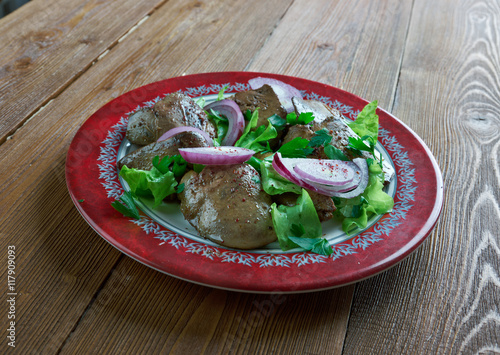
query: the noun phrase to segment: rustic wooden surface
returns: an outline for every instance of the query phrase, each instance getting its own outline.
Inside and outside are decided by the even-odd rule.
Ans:
[[[1,353],[38,354],[148,354],[163,353],[182,354],[255,353],[304,354],[500,353],[500,160],[500,3],[496,1],[434,0],[336,1],[318,0],[194,1],[172,0],[111,1],[107,0],[34,0],[0,21],[0,251],[5,264],[0,270],[4,300],[6,295],[8,245],[16,246],[17,330],[16,349],[8,347],[5,331],[0,344]],[[111,247],[87,225],[70,201],[64,176],[65,156],[73,136],[84,120],[108,101],[140,85],[183,74],[232,70],[263,71],[302,77],[339,87],[371,100],[378,99],[380,106],[396,115],[418,133],[430,147],[442,169],[445,185],[444,211],[434,231],[420,249],[397,266],[371,279],[338,289],[302,295],[257,295],[217,290],[180,281],[143,266]],[[9,326],[5,299],[0,323],[5,330]]]

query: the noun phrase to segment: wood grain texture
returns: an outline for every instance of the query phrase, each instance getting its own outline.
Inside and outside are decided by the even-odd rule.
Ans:
[[[406,35],[411,9],[411,2],[391,0],[387,1],[318,1],[296,0],[291,7],[265,46],[247,68],[249,70],[270,72],[302,77],[328,84],[351,92],[369,100],[379,100],[379,106],[387,109],[391,107],[401,60],[406,43]],[[278,52],[280,60],[275,59]]]
[[[8,245],[16,245],[17,281],[18,353],[173,354],[208,353],[267,354],[271,353],[344,354],[487,354],[500,353],[500,206],[500,7],[497,1],[476,0],[354,1],[183,1],[179,0],[127,2],[38,0],[0,21],[0,162],[0,249],[5,253]],[[413,128],[433,150],[443,171],[445,183],[445,208],[433,234],[417,252],[394,268],[361,283],[334,290],[301,295],[255,295],[213,289],[184,282],[149,269],[112,248],[93,231],[75,209],[67,193],[64,175],[65,155],[73,135],[87,117],[115,97],[140,85],[185,73],[243,69],[295,75],[337,86],[379,103]],[[6,267],[0,269],[0,278],[6,280]],[[119,6],[120,17],[109,16]],[[2,342],[0,352],[10,351]]]
[[[120,354],[124,353],[143,354],[161,353],[182,354],[222,354],[227,353],[268,354],[279,349],[279,353],[307,353],[312,354],[335,353],[339,347],[333,334],[345,332],[343,323],[348,314],[352,287],[304,295],[256,295],[224,291],[196,285],[165,276],[125,257],[112,275],[62,350],[61,354],[72,354],[84,352]]]
[[[42,107],[55,97],[88,68],[104,52],[111,47],[136,24],[166,0],[124,1],[70,1],[51,0],[47,1],[32,1],[18,10],[15,17],[9,15],[0,24],[0,55],[2,62],[0,69],[0,139],[0,144]],[[121,16],[109,16],[117,12]]]
[[[435,154],[444,174],[445,190],[445,203],[443,213],[434,233],[419,251],[400,265],[380,276],[358,284],[346,340],[345,353],[374,353],[492,354],[500,352],[500,275],[500,182],[498,153],[500,144],[500,53],[500,8],[498,2],[478,1],[416,1],[414,9],[393,113],[406,122],[424,139]]]
[[[250,29],[235,25],[223,34],[216,37],[218,26],[226,26],[225,22],[213,20],[225,16],[226,9],[242,16],[249,10],[248,4],[228,2],[221,7],[213,2],[198,2],[170,1],[168,7],[157,11],[132,33],[98,60],[35,115],[8,140],[0,146],[0,179],[3,183],[0,198],[0,231],[6,231],[0,242],[0,247],[7,251],[7,245],[15,245],[19,253],[19,269],[24,271],[18,276],[24,280],[19,285],[18,301],[25,311],[20,310],[18,315],[23,321],[17,328],[23,335],[19,349],[41,353],[55,353],[76,326],[101,285],[108,276],[121,254],[101,240],[89,227],[73,207],[65,186],[64,169],[65,156],[72,137],[83,121],[104,104],[126,91],[149,82],[181,74],[191,68],[185,58],[197,58],[207,54],[206,46],[215,45],[208,53],[208,58],[191,71],[204,71],[203,63],[210,64],[215,48],[232,38],[239,43],[245,44],[246,50],[225,59],[223,63],[241,68],[247,65],[251,54],[260,48],[272,26],[287,8],[288,2],[283,2],[273,7],[261,7],[259,41],[251,40],[246,35]],[[105,132],[97,132],[96,139],[104,139]],[[156,303],[158,299],[147,299],[144,304]],[[254,23],[247,22],[252,30]],[[6,279],[5,268],[1,274]],[[170,292],[165,292],[167,298]]]
[[[194,307],[189,313],[165,314],[158,310],[156,304],[165,302],[159,294],[163,289],[166,298],[178,284],[163,287],[163,276],[132,263],[126,263],[126,270],[133,266],[134,270],[126,273],[140,275],[139,279],[151,286],[137,285],[129,292],[143,292],[142,288],[147,287],[151,296],[140,297],[141,302],[146,305],[142,310],[149,323],[143,327],[150,330],[156,324],[166,336],[149,340],[151,344],[143,349],[131,342],[123,343],[126,339],[147,336],[140,325],[130,328],[130,321],[139,315],[131,315],[123,328],[108,330],[114,326],[115,316],[125,317],[128,309],[137,306],[109,305],[115,309],[111,314],[104,313],[94,303],[63,348],[63,352],[74,353],[90,347],[95,352],[114,352],[118,351],[149,352],[196,353],[201,350],[210,353],[268,353],[275,349],[284,354],[296,351],[316,354],[341,352],[353,290],[352,286],[324,293],[290,297],[288,302],[273,301],[272,296],[244,295],[236,294],[243,301],[235,301],[232,292],[215,291],[192,285],[193,292],[201,292],[209,301],[192,300],[196,305],[174,301],[174,307]],[[215,57],[190,54],[205,38],[191,38],[187,29],[187,37],[169,40],[183,45],[173,45],[172,50],[157,54],[155,66],[162,66],[161,61],[172,64],[171,70],[201,71],[205,68],[223,70],[238,69],[235,64],[240,65],[251,58],[248,46],[240,46],[247,51],[236,52],[242,59],[235,61],[235,54],[229,49],[241,42],[265,44],[266,32],[271,32],[273,22],[263,21],[268,26],[259,33],[249,39],[246,28],[251,28],[260,17],[254,13],[253,20],[241,29],[241,23],[231,28],[232,38],[216,38],[209,44],[204,53],[211,53],[212,47],[222,53],[228,48],[227,53]],[[287,32],[296,27],[296,19],[287,12],[283,18],[276,16],[274,21],[279,23],[271,38],[262,49],[253,46],[258,53],[256,60],[272,51],[275,62],[286,61],[292,53],[273,49],[269,44],[276,33]],[[156,15],[163,19],[166,14],[160,16],[161,8],[126,40],[135,41],[141,37],[143,31],[149,33],[149,26],[156,27]],[[116,58],[122,58],[121,46],[117,46],[103,61],[115,62]],[[139,58],[133,60],[136,66],[151,60],[150,53],[141,53]],[[197,59],[180,69],[180,54]],[[107,283],[96,300],[101,299],[101,294],[113,292],[113,284]],[[264,316],[259,307],[270,307],[274,308],[270,316]],[[142,78],[154,80],[152,72],[145,70],[140,73]],[[210,19],[217,16],[201,12],[196,18]],[[254,70],[266,70],[266,66],[246,66]],[[399,43],[400,56],[404,46],[404,42],[400,36]],[[398,66],[392,70],[392,82],[397,76]],[[206,24],[202,21],[195,25],[205,28]],[[250,11],[244,4],[240,12]],[[374,31],[374,35],[390,35]],[[388,102],[390,97],[390,90],[386,90]],[[205,29],[211,35],[215,29]],[[309,58],[312,64],[319,58]],[[113,73],[110,77],[124,77]],[[184,49],[177,53],[176,48]],[[174,324],[181,328],[173,329]],[[385,75],[391,75],[388,69]],[[169,26],[186,26],[175,24]]]

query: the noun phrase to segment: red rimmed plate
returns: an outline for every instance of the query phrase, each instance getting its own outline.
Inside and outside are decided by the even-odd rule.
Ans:
[[[240,251],[221,247],[198,237],[193,229],[181,218],[177,206],[166,203],[157,210],[150,209],[147,200],[141,202],[141,209],[146,212],[139,221],[124,217],[109,205],[123,193],[123,186],[118,176],[115,162],[131,148],[124,139],[128,114],[139,107],[150,106],[167,94],[179,90],[193,97],[206,97],[209,101],[224,86],[228,94],[247,89],[249,79],[259,76],[271,77],[290,84],[303,92],[305,98],[319,100],[339,110],[346,116],[353,119],[368,102],[348,92],[323,84],[304,79],[273,74],[245,72],[222,72],[190,75],[153,83],[128,92],[105,105],[90,117],[77,132],[69,148],[66,164],[66,176],[69,192],[78,210],[90,225],[106,240],[125,254],[148,266],[172,276],[196,283],[219,288],[250,292],[303,292],[321,290],[349,284],[374,275],[398,263],[416,249],[431,232],[441,211],[443,200],[443,184],[440,170],[433,156],[423,141],[403,123],[388,113],[379,109],[380,128],[379,137],[380,147],[387,160],[391,161],[396,171],[396,178],[389,187],[390,193],[394,195],[395,205],[392,212],[372,222],[368,228],[350,239],[330,225],[326,227],[326,237],[334,243],[332,255],[328,257],[300,251],[282,252],[273,246],[258,250]]]

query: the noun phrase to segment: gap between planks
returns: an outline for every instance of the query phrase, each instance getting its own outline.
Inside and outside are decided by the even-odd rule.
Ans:
[[[254,56],[253,57],[247,64],[244,69],[244,71],[248,71],[248,70],[252,65],[254,63],[254,59],[258,57],[260,53],[274,33],[277,28],[281,22],[295,2],[295,0],[293,0],[286,9],[280,17],[276,23],[266,39],[263,43],[260,49],[256,51]]]
[[[60,354],[65,346],[76,330],[82,321],[89,310],[90,310],[102,291],[105,287],[108,281],[124,257],[126,256],[122,253],[117,260],[110,270],[108,274],[104,279],[89,302],[69,333],[67,337],[62,342],[59,348],[55,354]]]
[[[409,17],[405,34],[405,38],[404,42],[405,44],[403,47],[398,65],[397,76],[393,88],[393,92],[391,101],[388,108],[389,112],[393,112],[396,101],[399,84],[401,75],[401,71],[404,58],[406,50],[406,46],[413,16],[415,5],[415,0],[412,0],[412,4],[411,4]]]
[[[406,45],[408,38],[410,27],[412,21],[415,4],[415,0],[413,0],[410,8],[410,12],[406,29],[405,34],[404,45],[402,50],[398,65],[397,74],[392,91],[391,100],[388,107],[388,111],[392,113],[395,105],[397,95],[397,91],[399,86],[402,65],[406,49]],[[359,287],[359,282],[355,286],[351,299],[349,307],[349,315],[347,321],[346,331],[344,337],[342,345],[342,355],[345,351],[346,342],[348,334],[349,324],[350,326],[351,317],[350,317],[355,296],[357,294]]]
[[[100,54],[87,66],[77,75],[76,75],[60,90],[51,97],[33,114],[16,128],[13,133],[9,135],[6,139],[7,140],[11,139],[19,129],[25,125],[46,107],[65,90],[71,85],[90,68],[103,58],[120,43],[128,37],[133,32],[146,22],[149,18],[160,6],[165,5],[162,3],[158,6],[140,20],[123,35],[114,42],[110,44],[110,46]],[[125,257],[122,253],[100,285],[79,318],[75,323],[68,335],[61,344],[56,354],[60,354],[79,326],[107,284],[114,272]],[[244,70],[248,68],[254,60],[259,54],[266,43],[272,36],[274,32],[294,2],[292,1],[277,21],[269,35],[260,48],[256,51],[254,55],[247,65]],[[353,303],[353,297],[351,297],[349,307],[349,314]],[[345,340],[345,336],[342,346],[344,348]],[[0,145],[4,143],[0,141]],[[186,72],[181,75],[186,75]]]
[[[120,43],[133,32],[143,24],[144,24],[154,11],[156,11],[159,7],[165,3],[161,3],[158,7],[153,8],[152,10],[135,24],[124,34],[116,40],[110,44],[108,48],[101,53],[92,61],[87,65],[82,68],[81,71],[71,78],[65,85],[55,92],[52,96],[48,97],[46,101],[42,102],[39,108],[30,115],[24,120],[19,123],[6,137],[4,140],[0,140],[0,145],[13,138],[18,131],[27,124],[49,105],[64,91],[83,75],[90,68],[94,65],[109,53],[116,45]]]

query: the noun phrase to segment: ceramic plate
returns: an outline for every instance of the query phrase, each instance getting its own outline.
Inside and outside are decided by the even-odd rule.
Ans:
[[[383,110],[378,110],[380,124],[378,149],[395,169],[396,175],[387,188],[387,192],[394,197],[395,205],[392,212],[370,221],[366,229],[350,236],[345,235],[337,224],[330,221],[322,223],[325,236],[333,246],[333,254],[328,257],[298,250],[282,252],[276,242],[258,250],[243,251],[222,247],[198,236],[194,228],[184,220],[177,204],[164,202],[159,208],[153,209],[151,200],[143,199],[138,203],[142,212],[140,221],[124,217],[111,206],[111,202],[120,197],[128,186],[119,178],[116,166],[117,159],[136,148],[125,139],[128,114],[141,107],[150,106],[169,93],[180,91],[194,98],[204,97],[209,103],[224,86],[226,95],[249,89],[248,80],[258,76],[274,78],[290,84],[302,91],[304,98],[319,100],[340,111],[348,118],[353,119],[368,102],[354,95],[334,87],[304,79],[273,74],[245,72],[222,72],[199,74],[172,78],[144,86],[126,93],[105,105],[90,117],[77,132],[69,148],[66,164],[66,180],[71,197],[80,213],[98,234],[125,254],[150,267],[175,277],[203,285],[232,290],[269,293],[278,292],[286,293],[316,291],[340,286],[359,281],[383,271],[401,261],[418,247],[430,233],[439,216],[443,201],[443,185],[439,167],[425,143],[401,121]]]

